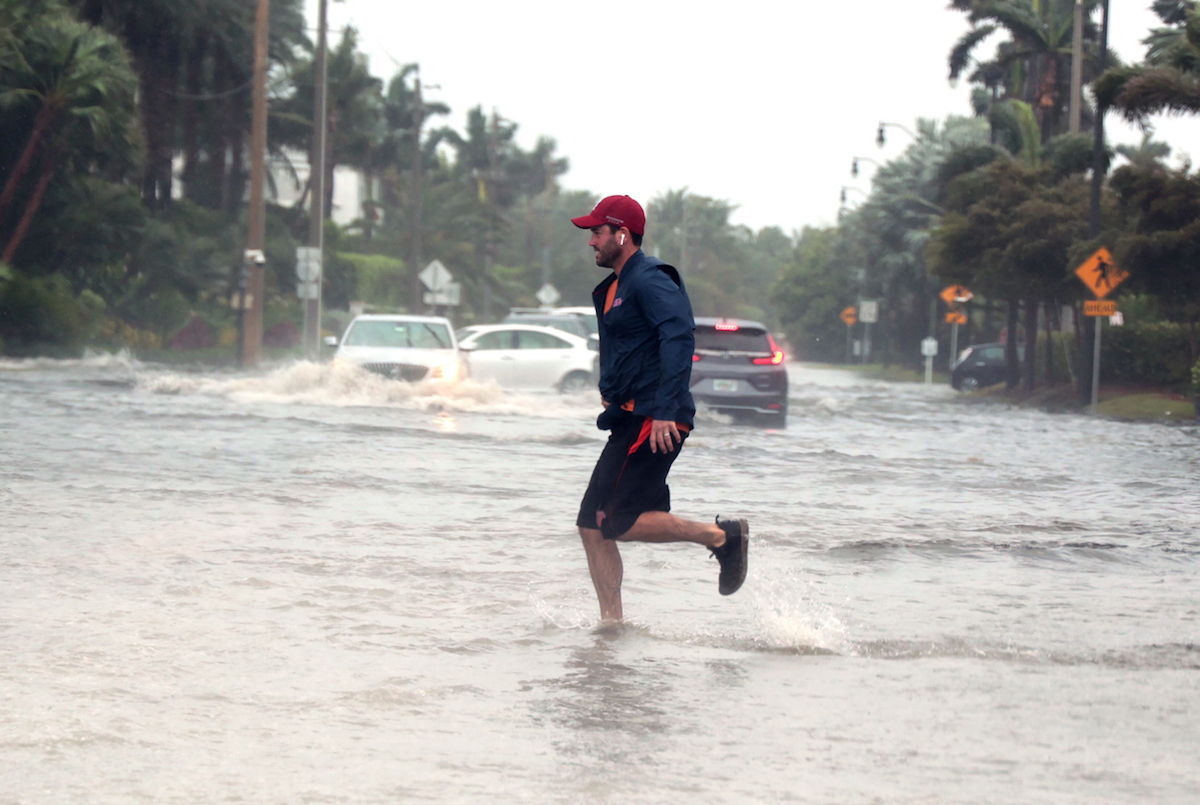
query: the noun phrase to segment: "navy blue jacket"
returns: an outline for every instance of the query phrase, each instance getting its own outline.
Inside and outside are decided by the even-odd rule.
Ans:
[[[694,348],[694,322],[691,305],[679,273],[675,268],[639,250],[623,265],[619,280],[614,272],[596,287],[593,293],[600,338],[600,391],[613,413],[630,400],[634,400],[633,414],[693,426],[695,407],[689,388]],[[614,281],[619,281],[611,310],[604,312],[607,291]],[[610,418],[602,415],[598,423],[603,428],[609,427]]]

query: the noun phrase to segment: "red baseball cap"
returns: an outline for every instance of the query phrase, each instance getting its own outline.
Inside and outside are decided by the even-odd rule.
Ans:
[[[645,212],[637,201],[626,195],[607,197],[601,200],[589,215],[573,218],[572,223],[579,228],[587,229],[606,224],[610,224],[616,227],[625,227],[631,232],[640,236],[644,235],[645,225]]]

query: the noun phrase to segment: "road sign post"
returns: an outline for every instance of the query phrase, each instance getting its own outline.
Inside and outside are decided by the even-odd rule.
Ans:
[[[1107,295],[1128,278],[1129,274],[1116,264],[1110,252],[1102,247],[1074,271],[1079,279],[1096,295],[1097,299],[1085,302],[1085,315],[1095,318],[1094,327],[1094,348],[1090,412],[1094,415],[1098,413],[1098,400],[1101,359],[1102,327],[1101,317],[1113,315],[1116,311],[1116,303],[1104,300]]]
[[[841,320],[846,324],[847,328],[846,332],[847,336],[846,345],[846,363],[849,364],[852,358],[851,345],[853,325],[857,323],[857,309],[853,306],[849,306],[842,311],[840,315]]]
[[[952,371],[958,352],[958,325],[967,323],[967,314],[959,309],[973,298],[973,293],[964,286],[956,284],[944,288],[940,295],[950,309],[946,316],[946,322],[952,325],[951,346],[948,365]]]
[[[925,383],[931,386],[933,375],[933,362],[938,352],[938,343],[936,338],[928,337],[922,340],[921,347],[922,354],[925,358]]]
[[[861,300],[859,306],[858,317],[864,324],[864,334],[862,350],[862,364],[866,363],[871,350],[870,325],[877,322],[878,318],[878,300]]]

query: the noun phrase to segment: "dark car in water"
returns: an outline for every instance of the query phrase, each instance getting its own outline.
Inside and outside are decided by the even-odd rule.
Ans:
[[[969,346],[963,350],[951,370],[951,384],[956,390],[967,392],[1004,382],[1005,378],[1005,343],[986,343]],[[1024,348],[1018,345],[1018,360],[1024,360]]]
[[[758,322],[725,318],[695,318],[695,343],[690,390],[695,400],[721,412],[764,415],[785,424],[788,410],[788,377],[783,350],[779,349],[766,326]]]

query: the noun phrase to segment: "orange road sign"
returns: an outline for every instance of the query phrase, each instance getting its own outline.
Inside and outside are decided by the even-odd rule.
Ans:
[[[856,307],[851,306],[844,309],[840,315],[840,317],[847,326],[852,326],[858,322]]]
[[[1129,277],[1128,273],[1116,265],[1111,254],[1107,249],[1102,247],[1086,261],[1076,269],[1075,273],[1098,298],[1103,298]]]
[[[1115,315],[1117,312],[1117,302],[1114,300],[1089,300],[1084,302],[1084,310],[1085,316],[1092,317],[1106,317]]]
[[[948,324],[966,325],[968,320],[967,314],[960,312],[948,312],[945,317],[945,322]]]
[[[940,294],[942,299],[950,306],[954,306],[959,303],[964,303],[973,298],[973,293],[963,286],[957,284],[946,287]]]

